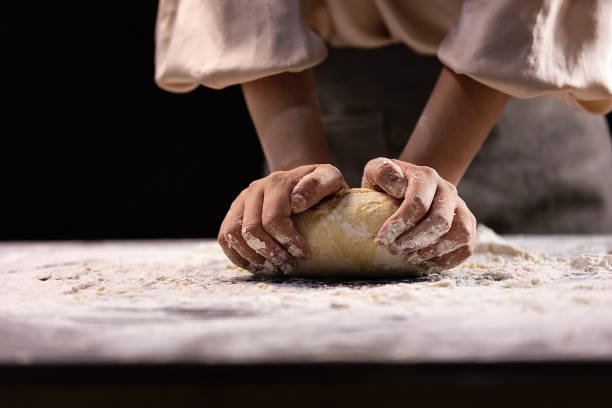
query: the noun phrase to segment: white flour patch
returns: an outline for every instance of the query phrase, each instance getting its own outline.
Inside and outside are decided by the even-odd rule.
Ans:
[[[364,241],[372,238],[371,233],[368,231],[366,226],[362,223],[355,225],[345,221],[339,225],[346,235],[358,241]]]
[[[3,340],[0,361],[176,361],[197,362],[326,361],[495,361],[612,359],[612,256],[612,237],[510,237],[507,241],[481,227],[475,255],[459,267],[426,277],[397,280],[336,281],[254,277],[246,271],[230,266],[216,243],[190,241],[0,244],[0,336]]]
[[[612,255],[603,255],[586,254],[575,257],[571,261],[571,267],[578,270],[582,270],[588,273],[604,273],[612,271]]]

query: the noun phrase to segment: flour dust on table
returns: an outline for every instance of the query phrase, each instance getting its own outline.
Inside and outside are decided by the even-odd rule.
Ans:
[[[215,241],[179,241],[23,243],[0,243],[0,361],[7,363],[62,362],[191,362],[216,363],[297,362],[376,362],[612,360],[612,236],[521,236],[501,237],[481,225],[475,255],[456,268],[424,276],[397,279],[355,280],[258,277],[229,264]]]

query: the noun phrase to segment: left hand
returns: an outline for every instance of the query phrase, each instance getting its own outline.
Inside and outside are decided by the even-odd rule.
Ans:
[[[376,238],[377,242],[388,247],[394,253],[412,253],[411,262],[449,269],[461,263],[473,253],[476,239],[476,219],[458,194],[455,185],[445,180],[432,168],[425,166],[419,166],[403,161],[384,158],[377,158],[368,162],[365,167],[361,187],[381,190],[403,201],[399,208],[382,226]]]
[[[289,273],[295,269],[297,258],[308,259],[311,253],[306,240],[295,228],[290,217],[313,206],[325,197],[342,189],[348,187],[340,171],[330,164],[315,164],[300,166],[287,171],[276,171],[265,177],[251,183],[249,187],[243,190],[234,201],[223,221],[218,236],[218,242],[229,259],[236,265],[255,273]]]

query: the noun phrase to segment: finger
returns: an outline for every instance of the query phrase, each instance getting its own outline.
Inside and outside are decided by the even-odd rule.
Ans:
[[[253,273],[262,273],[273,274],[278,273],[277,267],[250,247],[249,247],[242,236],[242,232],[240,231],[236,234],[229,234],[227,235],[229,247],[237,252],[239,255],[248,260],[249,264],[248,270]]]
[[[242,225],[242,236],[246,243],[250,247],[285,273],[289,273],[296,268],[296,260],[264,230],[262,223],[262,215],[264,195],[264,189],[262,183],[254,183],[249,189],[248,194],[245,195]]]
[[[293,225],[291,218],[292,211],[290,201],[290,195],[293,187],[291,181],[286,179],[285,175],[271,175],[269,187],[265,190],[262,213],[262,222],[263,228],[266,232],[286,249],[293,257],[306,259],[310,257],[310,251],[307,242],[298,232]]]
[[[428,211],[435,195],[437,184],[437,177],[432,173],[430,175],[428,170],[420,170],[410,175],[409,181],[404,200],[398,209],[382,226],[377,236],[376,241],[387,246],[393,251],[392,243],[402,234],[414,227],[420,219],[424,217]]]
[[[292,190],[291,195],[291,209],[293,213],[299,213],[309,208],[320,201],[321,199],[342,189],[348,187],[341,173],[336,167],[327,164],[318,166],[314,171],[302,177]]]
[[[469,245],[465,245],[447,254],[428,260],[427,263],[430,263],[443,270],[451,269],[459,265],[467,259],[473,254],[474,247]]]
[[[475,231],[473,219],[473,215],[469,211],[464,205],[459,205],[455,210],[455,214],[451,228],[448,233],[443,236],[434,244],[426,248],[416,251],[416,259],[425,261],[448,254],[464,246],[473,246],[475,243]]]
[[[258,254],[251,248],[246,243],[242,237],[242,222],[244,207],[244,200],[247,190],[244,190],[232,204],[221,226],[218,241],[225,250],[224,243],[229,248],[236,252],[243,258],[248,261],[251,266],[249,270],[256,270],[265,269],[265,258]],[[233,262],[232,258],[229,259]]]
[[[364,172],[362,180],[362,188],[381,189],[392,196],[398,198],[404,198],[408,183],[404,173],[399,165],[391,160],[386,158],[377,158],[369,161],[364,168]]]
[[[449,231],[452,225],[456,203],[457,193],[454,185],[442,180],[440,180],[430,209],[424,218],[412,229],[398,237],[393,244],[398,252],[414,251],[420,249],[428,247],[436,242]]]
[[[218,241],[223,251],[229,260],[235,265],[249,271],[253,272],[253,268],[251,264],[245,259],[236,251],[231,248],[224,237],[219,237]]]
[[[471,223],[472,229],[472,238],[474,242],[475,243],[477,236],[477,220],[473,213],[470,211],[463,199],[461,199],[458,195],[457,197],[457,203],[458,201],[457,207],[461,207],[461,212],[468,215],[467,216],[468,218]]]

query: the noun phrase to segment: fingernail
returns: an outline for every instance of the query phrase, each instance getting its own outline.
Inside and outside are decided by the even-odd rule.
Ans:
[[[392,182],[387,186],[390,192],[394,197],[399,198],[404,197],[406,193],[406,186],[403,180],[399,179],[397,180]]]
[[[402,170],[397,164],[392,161],[387,159],[383,162],[383,166],[390,170],[391,174],[387,173],[389,178],[386,183],[386,186],[391,194],[399,198],[404,196],[406,188],[404,175]]]
[[[291,196],[291,205],[294,212],[300,212],[306,209],[307,203],[305,198],[302,194],[296,193]]]

